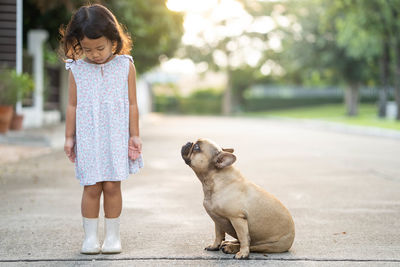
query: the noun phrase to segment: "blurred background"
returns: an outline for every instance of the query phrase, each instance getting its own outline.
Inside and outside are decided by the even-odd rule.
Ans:
[[[400,130],[400,19],[400,0],[333,0],[329,1],[317,0],[201,0],[112,0],[91,2],[106,5],[126,27],[134,43],[132,53],[138,73],[138,100],[142,117],[151,112],[181,114],[199,114],[241,116],[282,117],[314,119]],[[88,1],[72,0],[0,0],[0,62],[2,66],[0,84],[0,105],[10,105],[14,111],[13,120],[22,115],[19,127],[15,122],[8,129],[16,130],[22,128],[39,127],[64,120],[67,100],[67,72],[59,52],[59,26],[67,24],[73,12]]]
[[[0,0],[0,265],[70,266],[95,264],[112,265],[114,260],[120,265],[168,266],[175,264],[182,266],[231,266],[233,256],[202,250],[214,236],[212,222],[201,204],[203,192],[197,178],[180,158],[181,145],[205,136],[224,147],[234,148],[238,159],[235,164],[248,178],[275,195],[289,208],[296,224],[296,240],[290,253],[271,255],[253,255],[247,265],[310,266],[400,266],[400,182],[400,0],[90,0],[107,6],[125,26],[133,41],[132,53],[137,71],[137,93],[145,169],[124,183],[124,211],[121,220],[124,253],[114,258],[102,255],[83,257],[78,253],[82,235],[79,210],[82,188],[74,177],[74,166],[67,158],[63,150],[65,139],[65,114],[68,97],[68,73],[59,50],[59,27],[68,23],[73,13],[88,0]]]

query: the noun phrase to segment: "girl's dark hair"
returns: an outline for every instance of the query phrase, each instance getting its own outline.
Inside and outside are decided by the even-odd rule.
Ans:
[[[99,4],[81,6],[72,17],[66,28],[62,25],[60,29],[61,38],[60,43],[60,50],[67,58],[75,60],[80,58],[82,55],[82,49],[80,42],[85,36],[90,39],[96,39],[103,36],[111,41],[113,45],[113,54],[129,54],[132,47],[132,42],[129,34],[124,31],[123,26],[119,24],[117,20],[110,10]]]

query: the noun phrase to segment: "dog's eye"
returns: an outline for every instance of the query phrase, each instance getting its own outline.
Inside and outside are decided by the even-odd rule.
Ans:
[[[193,151],[197,151],[196,152],[200,151],[200,146],[197,144],[195,144],[193,148]]]

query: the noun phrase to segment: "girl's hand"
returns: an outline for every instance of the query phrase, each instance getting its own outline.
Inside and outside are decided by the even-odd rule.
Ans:
[[[67,156],[71,162],[75,163],[76,156],[74,148],[75,144],[75,141],[73,137],[68,137],[65,139],[64,150]]]
[[[128,155],[131,160],[136,160],[140,156],[142,149],[142,144],[141,140],[139,136],[132,136],[129,138],[128,147]]]

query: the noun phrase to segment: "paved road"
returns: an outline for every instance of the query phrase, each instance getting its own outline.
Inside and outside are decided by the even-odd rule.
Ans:
[[[144,120],[142,127],[144,146],[145,167],[140,173],[123,182],[124,209],[121,219],[122,240],[124,252],[118,255],[103,255],[89,256],[79,254],[82,237],[80,210],[81,187],[74,177],[73,165],[69,163],[60,148],[16,162],[0,163],[0,265],[9,266],[91,266],[133,266],[168,266],[172,264],[181,266],[400,266],[400,139],[345,133],[290,122],[267,119],[246,119],[242,118],[151,116]],[[214,237],[213,223],[202,207],[202,193],[201,184],[180,157],[180,149],[183,144],[199,137],[208,137],[225,147],[233,147],[238,160],[236,164],[245,176],[276,196],[285,204],[293,215],[296,227],[296,239],[289,253],[263,255],[252,253],[249,261],[236,261],[221,252],[207,252],[202,249],[211,243]]]

